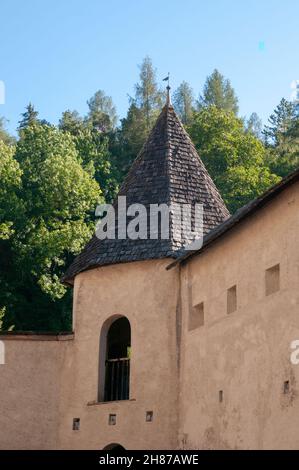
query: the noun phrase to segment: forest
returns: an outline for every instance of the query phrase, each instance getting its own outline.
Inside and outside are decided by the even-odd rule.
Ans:
[[[20,331],[67,331],[71,329],[72,290],[61,284],[60,279],[66,268],[94,233],[96,205],[102,202],[112,202],[133,161],[138,154],[165,102],[165,89],[158,84],[157,73],[150,58],[146,57],[139,67],[139,80],[134,89],[134,96],[129,96],[127,115],[119,120],[113,99],[100,89],[87,101],[88,111],[84,117],[75,110],[64,110],[57,126],[41,117],[31,102],[21,115],[16,137],[7,133],[5,117],[0,119],[0,329]],[[231,213],[256,197],[299,166],[299,109],[295,103],[282,98],[270,116],[267,124],[263,125],[258,115],[253,112],[249,117],[239,116],[238,98],[232,84],[217,69],[206,78],[204,87],[197,95],[185,80],[172,94],[173,105]]]

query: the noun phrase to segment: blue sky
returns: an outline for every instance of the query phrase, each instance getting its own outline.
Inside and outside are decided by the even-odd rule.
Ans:
[[[138,66],[144,57],[149,55],[157,69],[159,81],[170,71],[172,89],[183,80],[189,81],[197,96],[202,89],[206,77],[216,67],[229,78],[239,97],[240,114],[249,116],[251,112],[256,111],[265,122],[282,97],[290,98],[292,80],[299,79],[299,65],[297,48],[299,41],[299,2],[295,0],[237,0],[105,0],[25,0],[0,0],[0,79],[6,84],[6,103],[0,106],[0,114],[9,119],[8,129],[14,132],[21,113],[29,101],[33,102],[42,117],[56,124],[62,112],[67,109],[76,109],[83,114],[87,111],[86,101],[98,89],[102,89],[114,99],[120,117],[125,115],[128,103],[127,94],[134,94],[134,84],[138,79]]]

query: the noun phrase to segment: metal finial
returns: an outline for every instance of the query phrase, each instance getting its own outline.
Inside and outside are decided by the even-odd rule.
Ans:
[[[166,103],[167,106],[171,106],[171,97],[170,92],[171,88],[169,84],[170,77],[170,73],[168,71],[168,75],[163,79],[163,81],[167,81],[167,84],[166,88],[167,92]]]

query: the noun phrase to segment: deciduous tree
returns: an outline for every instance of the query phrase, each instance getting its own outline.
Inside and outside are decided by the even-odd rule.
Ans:
[[[9,269],[1,271],[1,282],[6,288],[0,292],[0,307],[6,307],[5,324],[14,324],[16,329],[53,330],[64,330],[70,328],[71,309],[70,304],[70,294],[60,282],[60,278],[73,256],[79,253],[93,232],[93,216],[96,205],[101,199],[101,192],[99,186],[92,176],[82,167],[81,160],[72,136],[68,133],[64,133],[51,126],[37,124],[29,125],[23,129],[17,145],[13,167],[17,171],[22,172],[21,177],[22,190],[21,195],[24,210],[22,219],[17,219],[13,234],[9,239],[2,254],[5,263],[9,265]],[[12,159],[11,155],[5,158]]]

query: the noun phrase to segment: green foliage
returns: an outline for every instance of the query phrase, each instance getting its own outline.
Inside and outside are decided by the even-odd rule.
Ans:
[[[246,130],[251,133],[256,137],[260,139],[262,139],[262,130],[263,124],[262,126],[262,121],[257,114],[258,113],[253,112],[250,116],[246,123]]]
[[[88,102],[89,111],[86,119],[91,124],[93,128],[101,132],[108,132],[114,129],[116,125],[117,120],[116,109],[114,105],[111,97],[106,95],[103,90],[98,90]]]
[[[6,321],[15,323],[16,329],[62,330],[70,328],[70,294],[66,295],[66,287],[60,283],[60,278],[66,267],[74,255],[78,254],[93,232],[94,209],[101,200],[101,192],[96,180],[83,168],[73,137],[68,133],[64,133],[53,127],[37,124],[32,124],[23,129],[16,149],[14,167],[20,168],[22,188],[21,196],[24,209],[22,220],[18,219],[13,234],[5,245],[0,246],[0,260],[10,267],[1,273],[1,284],[6,288],[0,292],[0,305],[5,305],[7,310]]]
[[[109,140],[112,140],[112,136],[98,132],[95,128],[85,127],[80,130],[74,139],[75,145],[84,169],[97,181],[102,191],[103,196],[106,202],[112,202],[116,195],[118,190],[118,180],[116,171],[113,164],[109,147]]]
[[[33,124],[38,122],[38,113],[35,109],[33,105],[29,103],[26,108],[25,112],[21,114],[22,118],[19,122],[19,126],[18,128],[19,132],[20,132],[27,127]]]
[[[151,60],[147,55],[139,67],[140,69],[140,82],[135,85],[135,97],[131,98],[131,102],[141,111],[141,115],[145,125],[147,133],[150,131],[161,108],[163,103],[163,93],[158,87],[156,79],[156,71]]]
[[[173,102],[175,110],[178,115],[183,123],[184,124],[190,125],[194,110],[194,94],[192,89],[187,82],[183,81],[178,88],[174,93],[173,98]]]
[[[140,151],[148,135],[148,131],[147,122],[145,118],[143,110],[139,108],[133,103],[131,103],[126,118],[121,120],[121,128],[115,137],[114,144],[112,148],[113,161],[120,181],[125,177],[132,163]]]
[[[85,127],[83,121],[83,120],[79,114],[76,110],[72,111],[68,110],[64,112],[63,111],[61,119],[59,121],[59,129],[65,132],[69,132],[71,134],[75,136]]]
[[[193,141],[203,161],[231,212],[237,209],[257,196],[279,180],[277,176],[271,173],[265,162],[265,150],[263,144],[253,134],[246,132],[242,120],[238,118],[231,112],[227,112],[213,105],[196,113],[192,124],[189,129]]]
[[[5,313],[6,308],[4,307],[2,308],[0,308],[0,331],[2,331],[3,323],[3,321]]]
[[[229,80],[224,78],[224,77],[216,68],[211,75],[207,77],[204,87],[203,94],[200,98],[200,106],[208,107],[213,105],[220,109],[227,111],[232,112],[237,115],[238,111],[238,99],[233,88],[232,87]]]
[[[0,140],[0,240],[7,240],[14,234],[15,228],[15,221],[21,217],[22,205],[18,195],[18,191],[21,185],[21,178],[22,172],[18,163],[14,158],[14,147],[9,146]]]
[[[0,331],[3,331],[4,319],[6,312],[6,307],[2,307],[4,308],[0,308]],[[9,326],[11,327],[7,327],[6,326],[5,331],[12,331],[14,329],[14,325]]]
[[[265,127],[263,132],[267,144],[277,146],[284,143],[287,131],[289,130],[295,117],[295,109],[294,104],[288,101],[283,98],[278,105],[269,119],[269,125]]]
[[[282,99],[272,115],[269,117],[269,125],[265,127],[263,134],[265,137],[267,148],[267,158],[269,166],[273,172],[281,176],[285,176],[299,166],[299,119],[294,104],[284,99]]]
[[[97,181],[101,188],[103,196],[106,202],[112,202],[116,195],[118,190],[119,180],[118,173],[111,152],[117,131],[112,130],[112,122],[114,126],[116,119],[116,114],[111,98],[106,96],[102,91],[98,91],[89,102],[89,114],[83,119],[77,111],[67,111],[63,113],[59,123],[59,129],[69,133],[73,136],[76,149],[80,157],[80,161],[84,169]],[[101,104],[101,109],[105,109],[109,115],[99,111]],[[109,117],[108,121],[104,118],[104,114]],[[100,122],[100,115],[104,120]],[[107,121],[109,125],[105,127]]]
[[[0,118],[0,141],[1,141],[8,145],[14,145],[15,143],[15,138],[10,135],[5,128],[5,124],[6,122],[5,118],[1,117]]]
[[[141,149],[161,110],[163,104],[164,94],[158,86],[156,76],[156,71],[149,56],[145,58],[139,68],[140,70],[139,81],[135,86],[135,96],[130,98],[130,103],[126,118],[121,119],[121,125],[120,129],[116,131],[110,140],[111,144],[110,148],[112,156],[113,167],[120,183],[127,173],[133,161],[137,156]]]

